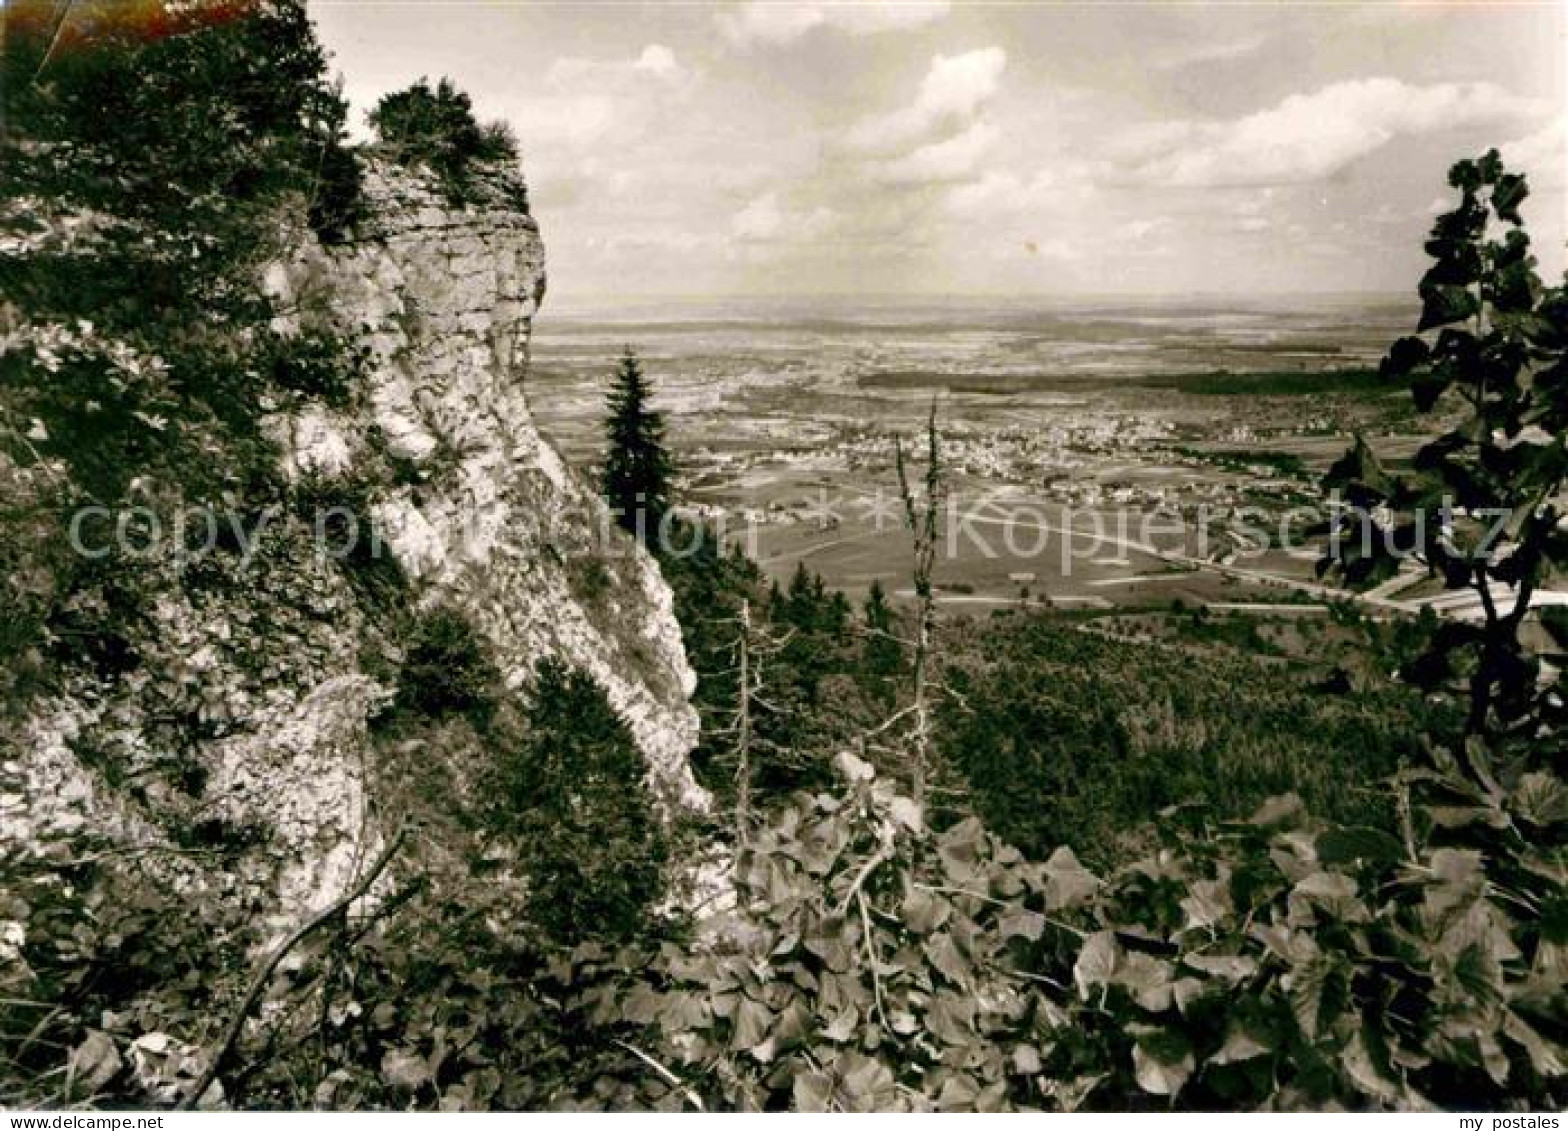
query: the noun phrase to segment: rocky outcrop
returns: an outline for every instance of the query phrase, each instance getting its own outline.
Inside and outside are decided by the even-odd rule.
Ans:
[[[18,749],[0,755],[0,853],[126,852],[176,890],[192,885],[248,906],[277,930],[336,899],[384,842],[389,807],[378,791],[373,721],[393,697],[401,649],[352,573],[384,562],[401,574],[398,602],[454,608],[479,632],[509,689],[524,690],[539,660],[552,655],[594,676],[646,755],[649,781],[667,811],[707,805],[686,761],[699,725],[688,699],[694,685],[667,587],[650,557],[613,527],[600,500],[572,475],[534,426],[525,391],[530,326],[545,290],[544,246],[511,176],[497,175],[462,206],[404,169],[369,163],[364,178],[370,216],[356,240],[324,248],[303,224],[264,273],[279,335],[329,335],[361,352],[360,377],[344,397],[276,400],[262,424],[281,454],[284,474],[324,503],[314,511],[249,516],[253,538],[229,539],[198,562],[176,551],[144,555],[123,584],[137,589],[138,608],[110,663],[76,669],[36,705]],[[466,787],[454,766],[451,789]]]
[[[535,221],[513,203],[508,178],[474,189],[475,201],[457,208],[429,186],[395,167],[372,165],[365,179],[376,228],[341,250],[314,247],[268,274],[284,331],[302,331],[315,319],[363,342],[369,352],[366,410],[329,415],[313,406],[277,422],[295,474],[345,475],[362,459],[366,435],[375,435],[412,482],[396,488],[373,504],[376,533],[427,602],[449,602],[459,607],[487,638],[510,685],[524,685],[539,658],[553,654],[594,675],[650,760],[650,780],[668,804],[687,807],[705,804],[685,759],[696,738],[697,719],[687,700],[695,684],[671,609],[671,594],[648,554],[613,530],[604,506],[569,470],[536,429],[525,392],[530,327],[545,292],[544,252]]]

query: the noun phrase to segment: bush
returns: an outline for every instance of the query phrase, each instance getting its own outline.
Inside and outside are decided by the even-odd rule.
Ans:
[[[625,939],[645,926],[647,909],[661,896],[667,848],[659,815],[655,812],[644,781],[646,768],[642,754],[596,683],[586,674],[549,659],[540,662],[520,733],[500,755],[493,824],[517,841],[530,880],[529,916],[552,937],[572,944],[589,938]]]
[[[508,125],[499,121],[481,126],[474,116],[470,97],[443,77],[433,90],[424,78],[405,89],[385,95],[368,114],[382,148],[398,163],[411,168],[424,167],[435,173],[449,198],[457,206],[473,200],[475,166],[506,163],[515,166],[519,158],[515,137]],[[519,206],[527,211],[526,196]]]
[[[467,717],[479,730],[487,729],[495,714],[499,676],[481,641],[463,615],[449,608],[437,608],[424,615],[416,624],[399,680],[396,709],[427,719],[440,720],[457,716]]]

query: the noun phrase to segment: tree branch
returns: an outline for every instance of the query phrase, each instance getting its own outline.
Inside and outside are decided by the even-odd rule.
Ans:
[[[247,989],[205,1071],[194,1088],[178,1106],[177,1110],[192,1110],[213,1084],[237,1042],[247,1017],[256,1004],[281,960],[297,945],[327,923],[341,915],[370,889],[401,846],[407,830],[400,827],[389,843],[361,880],[329,907],[297,929],[278,947],[256,972]]]

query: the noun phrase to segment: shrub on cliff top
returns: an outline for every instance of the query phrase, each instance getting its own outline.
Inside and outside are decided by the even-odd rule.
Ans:
[[[406,89],[384,95],[368,115],[382,148],[398,163],[411,168],[424,167],[435,173],[452,204],[461,205],[473,199],[475,164],[518,163],[516,138],[504,121],[481,125],[474,115],[470,98],[445,77],[433,88],[423,78]],[[526,195],[520,205],[526,211]]]

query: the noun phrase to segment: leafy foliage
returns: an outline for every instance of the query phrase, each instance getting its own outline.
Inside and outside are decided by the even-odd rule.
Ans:
[[[1407,475],[1387,470],[1363,438],[1331,469],[1324,486],[1340,492],[1348,507],[1322,567],[1337,569],[1352,583],[1374,583],[1391,575],[1404,557],[1418,557],[1452,589],[1471,589],[1482,603],[1484,624],[1445,624],[1407,675],[1422,686],[1437,689],[1459,680],[1467,689],[1469,729],[1478,736],[1522,731],[1527,740],[1519,754],[1528,759],[1530,728],[1541,715],[1560,726],[1564,719],[1560,700],[1540,693],[1541,664],[1520,638],[1535,592],[1568,558],[1558,498],[1568,478],[1568,291],[1542,286],[1518,210],[1528,191],[1523,177],[1506,172],[1496,150],[1454,166],[1448,181],[1460,194],[1459,205],[1435,221],[1426,250],[1434,261],[1418,287],[1424,306],[1416,335],[1395,342],[1381,368],[1385,380],[1406,384],[1420,412],[1457,401],[1463,416],[1457,425],[1420,448]]]
[[[865,637],[861,647],[861,661],[866,678],[873,681],[884,681],[884,695],[890,698],[897,680],[903,673],[906,666],[903,646],[897,634],[898,618],[886,598],[886,594],[879,581],[873,580],[862,608]]]
[[[591,1085],[597,1102],[630,1106],[688,1104],[747,1109],[858,1110],[1148,1108],[1536,1108],[1560,1105],[1564,1094],[1564,977],[1560,911],[1564,822],[1560,784],[1541,775],[1495,806],[1459,779],[1419,774],[1415,784],[1475,803],[1468,827],[1496,831],[1490,854],[1446,844],[1456,827],[1424,808],[1420,837],[1407,842],[1372,828],[1315,825],[1292,796],[1273,800],[1244,822],[1175,822],[1166,849],[1101,881],[1064,848],[1034,865],[971,820],[933,834],[914,805],[853,757],[844,757],[847,793],[799,798],[738,862],[735,919],[709,952],[667,945],[649,959],[580,951],[570,968],[576,1006],[667,1071]]]
[[[450,608],[437,608],[424,615],[416,624],[400,676],[396,707],[424,717],[438,719],[453,715],[464,715],[483,730],[493,717],[500,678],[482,643],[462,614]]]
[[[475,174],[480,166],[515,166],[518,160],[516,139],[503,121],[481,126],[473,114],[471,99],[444,77],[433,89],[423,77],[406,89],[385,94],[369,114],[369,122],[376,132],[381,147],[398,163],[411,167],[424,167],[435,173],[451,201],[458,206],[475,198]],[[515,180],[516,204],[524,213],[529,209],[521,181]]]
[[[261,419],[272,397],[339,396],[358,371],[353,352],[328,339],[285,340],[265,329],[274,311],[261,286],[261,267],[311,226],[327,242],[350,236],[359,213],[358,168],[343,139],[344,103],[325,76],[325,58],[299,2],[8,5],[4,12],[6,48],[0,59],[0,91],[6,128],[0,135],[0,226],[5,234],[0,263],[0,452],[0,542],[18,559],[9,588],[26,579],[5,629],[22,655],[56,655],[64,650],[50,632],[68,604],[102,603],[91,591],[112,569],[84,570],[67,556],[64,516],[83,503],[156,505],[168,509],[210,502],[249,510],[286,496]]]
[[[255,423],[279,343],[247,332],[271,315],[259,285],[261,265],[293,236],[285,217],[307,213],[325,237],[341,236],[356,222],[358,170],[343,145],[344,102],[325,81],[325,58],[300,3],[254,4],[235,18],[215,19],[223,5],[198,4],[160,11],[167,28],[149,40],[133,22],[104,19],[87,46],[50,53],[55,24],[25,4],[8,7],[3,82],[6,118],[0,192],[11,203],[3,222],[15,238],[0,257],[0,287],[29,324],[7,326],[0,394],[15,421],[41,423],[38,455],[66,459],[75,479],[100,498],[115,497],[131,474],[166,473],[192,489],[243,485],[262,463]]]

